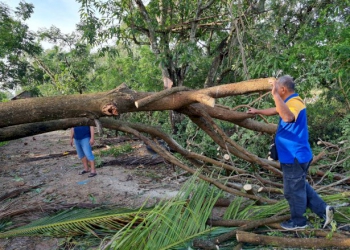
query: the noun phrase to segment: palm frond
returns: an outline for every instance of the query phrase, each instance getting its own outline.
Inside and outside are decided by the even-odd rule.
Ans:
[[[264,205],[256,205],[254,201],[248,201],[242,197],[236,197],[231,203],[226,211],[223,217],[225,219],[248,219],[252,220],[257,219],[262,219],[270,217],[279,214],[281,215],[289,213],[289,207],[287,201],[284,199],[274,204]],[[347,207],[341,207],[340,203],[348,204],[349,200],[350,193],[348,192],[339,193],[337,194],[327,195],[321,196],[327,204],[331,204],[336,207],[337,212],[335,215],[335,219],[340,223],[346,223],[348,220],[349,212],[347,211]]]
[[[101,244],[101,248],[110,249],[180,249],[186,248],[190,249],[190,245],[194,239],[203,238],[207,239],[230,229],[226,228],[211,228],[205,224],[210,216],[215,203],[223,191],[198,178],[194,174],[185,184],[176,197],[169,201],[165,201],[152,208],[141,208],[137,210],[133,210],[121,208],[110,210],[103,210],[71,209],[51,217],[41,219],[23,227],[0,233],[0,238],[4,238],[20,236],[46,236],[59,237],[79,235],[110,237],[114,234],[112,239],[105,238],[104,243],[108,240],[107,244]],[[262,206],[238,196],[226,211],[224,219],[260,219],[269,217],[278,213],[282,214],[288,212],[287,202],[283,200],[275,204]],[[343,202],[348,202],[350,193],[346,192],[322,197],[327,203],[332,204]],[[341,220],[348,220],[349,210],[344,210]]]
[[[142,222],[142,216],[147,213],[146,209],[141,212],[133,210],[121,208],[110,210],[92,210],[94,211],[83,209],[71,209],[50,217],[44,218],[31,223],[25,226],[1,233],[0,234],[0,238],[16,237],[21,236],[45,236],[60,237],[76,235],[93,235],[97,237],[100,235],[108,233],[114,233],[122,228],[130,222],[134,220],[135,225]],[[135,216],[139,219],[135,221]]]
[[[228,208],[227,208],[223,217],[225,219],[243,219],[247,218],[248,215],[247,214],[251,207],[253,207],[253,206],[255,202],[253,201],[247,201],[245,198],[241,197],[236,197],[230,204]]]
[[[207,220],[211,214],[213,206],[221,194],[221,191],[202,180],[192,177],[183,187],[177,196],[170,201],[162,205],[155,208],[148,213],[143,223],[130,230],[130,225],[117,233],[103,249],[121,249],[125,250],[132,249],[173,249],[179,246],[188,247],[189,242],[193,239],[199,237],[200,235],[207,234],[215,229],[206,225]]]

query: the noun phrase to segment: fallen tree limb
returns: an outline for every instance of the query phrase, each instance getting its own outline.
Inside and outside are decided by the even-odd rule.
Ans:
[[[303,234],[310,236],[322,237],[326,238],[330,233],[332,236],[332,238],[349,238],[349,235],[337,232],[332,232],[331,234],[329,230],[319,229],[311,229],[313,228],[309,229],[303,230]],[[267,225],[271,228],[278,229],[283,229],[280,225],[279,223],[274,223]]]
[[[181,162],[175,157],[167,151],[161,147],[156,145],[153,141],[143,135],[138,131],[132,128],[127,126],[123,123],[119,123],[114,120],[108,119],[104,121],[104,126],[126,132],[132,134],[137,137],[138,137],[142,140],[148,145],[158,154],[164,158],[171,163],[187,171],[192,174],[195,174],[197,170],[191,168]],[[278,201],[262,197],[258,197],[251,195],[229,188],[223,184],[213,179],[202,174],[199,174],[198,177],[208,182],[229,193],[236,195],[245,197],[250,199],[257,200],[257,199],[261,201],[269,204],[273,204]]]
[[[268,78],[262,78],[245,81],[237,83],[226,84],[204,89],[178,92],[162,98],[140,108],[135,107],[135,100],[143,99],[154,94],[152,93],[136,92],[132,90],[126,85],[122,84],[112,91],[89,94],[43,97],[21,99],[9,102],[3,102],[0,106],[0,128],[10,126],[29,123],[80,117],[84,117],[92,119],[97,119],[104,116],[115,116],[123,113],[143,111],[153,111],[176,110],[197,102],[205,96],[212,98],[220,98],[235,95],[260,91],[267,91],[271,90],[271,86],[268,82]]]
[[[4,219],[9,218],[23,214],[38,212],[55,212],[72,208],[85,208],[89,209],[101,207],[104,207],[104,205],[100,204],[83,203],[63,204],[53,204],[41,203],[37,203],[31,205],[26,208],[20,209],[15,210],[10,207],[3,210],[0,210],[0,220]]]
[[[342,183],[346,183],[350,180],[350,176],[349,176],[347,177],[346,177],[338,181],[325,186],[323,186],[319,188],[316,189],[317,192],[321,192],[320,191],[328,188],[331,187],[338,185]]]
[[[208,225],[213,226],[233,227],[240,227],[247,226],[253,224],[254,224],[253,228],[263,225],[264,225],[265,221],[259,220],[208,220],[207,223]],[[290,215],[286,215],[284,216],[277,217],[273,217],[269,218],[272,222],[267,221],[267,222],[269,225],[276,221],[282,221],[287,219],[290,218]]]
[[[263,178],[258,174],[253,175],[258,179],[261,183],[266,184],[277,187],[282,188],[283,188],[283,184],[281,183],[279,183],[275,181],[274,182],[270,180]]]
[[[125,165],[132,166],[142,165],[140,164],[147,166],[155,165],[159,164],[164,163],[164,159],[162,157],[158,156],[149,156],[147,155],[145,156],[138,157],[126,156],[127,157],[123,156],[117,157],[116,159],[105,162],[102,163],[102,166]]]
[[[236,235],[237,231],[244,231],[252,229],[263,225],[267,225],[276,222],[280,222],[286,220],[290,218],[290,215],[285,215],[283,216],[276,216],[264,219],[251,221],[247,221],[247,223],[246,224],[241,226],[237,229],[222,235],[221,235],[213,240],[214,243],[216,244],[220,244],[230,239]]]
[[[245,184],[243,187],[243,189],[244,189],[246,193],[250,194],[255,195],[255,193],[253,189],[253,185],[249,184]]]
[[[269,187],[261,187],[258,189],[258,193],[270,193],[283,194],[283,190],[281,189]]]
[[[334,173],[332,173],[332,178],[336,180],[340,180],[340,182],[344,182],[345,183],[350,184],[350,179],[345,178],[345,180],[343,180],[344,178],[344,176],[340,174]],[[321,176],[322,176],[322,177],[326,175],[328,173],[322,172],[324,171],[317,170],[316,173],[316,175]]]
[[[282,172],[274,167],[270,165],[265,161],[263,161],[258,157],[257,156],[252,154],[236,143],[224,133],[220,127],[213,121],[212,117],[203,111],[201,111],[197,110],[197,112],[201,114],[202,117],[206,119],[206,122],[209,122],[212,127],[211,131],[212,130],[214,130],[221,136],[221,140],[226,144],[221,143],[217,143],[223,148],[228,148],[226,143],[228,143],[232,146],[238,151],[239,151],[241,155],[245,155],[248,160],[248,161],[252,162],[252,161],[257,163],[264,168],[274,173],[278,176],[282,176]],[[202,126],[201,128],[209,135],[213,133],[209,134],[208,132],[209,128],[205,129],[206,128]],[[198,126],[202,125],[197,121],[199,120],[193,120]],[[190,109],[197,109],[193,106],[188,108]]]
[[[242,184],[238,183],[227,182],[226,185],[233,188],[238,190],[242,190]]]
[[[323,158],[326,154],[326,152],[325,151],[321,151],[318,155],[314,157],[311,163],[311,165],[315,164],[316,163]]]
[[[45,159],[55,158],[62,157],[66,157],[70,155],[77,155],[76,150],[69,150],[71,151],[67,151],[60,153],[52,154],[42,155],[25,158],[22,160],[20,161],[23,162],[30,162],[37,161]],[[97,146],[93,146],[93,149],[103,148],[106,146],[102,145],[95,145]]]
[[[182,86],[183,87],[176,87],[158,92],[155,93],[142,99],[135,101],[135,106],[138,108],[142,107],[153,102],[161,99],[177,92],[184,91],[189,91],[190,89],[186,87]]]
[[[199,239],[195,239],[193,242],[193,246],[195,249],[210,250],[216,250],[218,249],[216,245],[210,241],[206,240]]]
[[[328,247],[337,247],[343,249],[350,249],[350,238],[338,238],[334,239],[318,238],[293,238],[270,236],[261,235],[253,233],[241,231],[237,231],[236,238],[238,242],[243,242],[258,245],[265,245],[280,247],[289,247],[304,248],[308,248],[312,249],[316,248],[318,249]]]
[[[218,198],[215,204],[214,203],[214,207],[228,207],[230,204],[230,200],[226,198]]]
[[[13,198],[23,193],[25,193],[31,191],[31,190],[39,187],[43,185],[43,183],[33,186],[26,187],[18,189],[8,192],[7,192],[1,196],[0,197],[0,202],[10,198]]]

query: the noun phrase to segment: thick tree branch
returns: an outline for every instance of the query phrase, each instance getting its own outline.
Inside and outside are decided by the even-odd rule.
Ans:
[[[185,87],[173,87],[175,88],[170,88],[146,97],[140,100],[135,101],[135,106],[138,108],[142,107],[153,102],[161,99],[172,94],[182,91],[186,91],[190,90],[189,88]]]
[[[161,147],[157,146],[154,142],[140,133],[136,130],[126,126],[120,123],[116,123],[114,120],[108,119],[108,127],[112,129],[116,129],[124,132],[132,134],[142,140],[148,145],[157,153],[161,156],[166,159],[171,163],[179,167],[192,174],[196,174],[197,171],[189,167],[181,162],[171,154],[165,150]],[[214,179],[202,174],[198,174],[198,177],[214,185],[222,190],[232,194],[244,197],[251,199],[256,200],[270,204],[276,203],[276,201],[262,197],[258,197],[254,195],[250,195],[233,189],[228,187]]]
[[[170,95],[142,107],[138,109],[135,105],[135,101],[142,99],[154,93],[140,93],[130,90],[124,83],[116,89],[112,91],[93,94],[71,95],[65,96],[43,97],[17,100],[0,104],[0,128],[20,124],[68,118],[83,117],[87,117],[93,119],[105,116],[110,116],[123,113],[139,111],[164,110],[176,110],[189,105],[198,101],[199,96],[207,96],[213,98],[217,98],[259,91],[267,91],[271,89],[271,85],[268,82],[268,78],[262,78],[238,83],[222,85],[205,89],[181,92]]]
[[[265,245],[282,247],[293,248],[308,248],[312,249],[317,248],[333,247],[337,247],[343,249],[350,249],[350,238],[347,239],[343,238],[335,238],[331,239],[323,238],[293,238],[272,236],[268,236],[247,232],[237,231],[236,237],[238,242],[244,242],[257,245]]]
[[[267,225],[272,223],[279,222],[286,220],[290,218],[290,215],[285,215],[283,216],[275,216],[265,219],[250,221],[245,224],[241,226],[237,229],[222,235],[221,235],[213,240],[214,243],[216,244],[220,244],[230,239],[235,236],[237,232],[241,231],[245,231],[250,230],[256,228],[260,226]]]
[[[225,141],[225,146],[222,146],[223,149],[227,148],[226,142],[230,144],[240,152],[247,156],[249,159],[248,161],[257,163],[266,169],[278,175],[278,176],[282,176],[282,172],[269,164],[263,161],[258,157],[254,155],[247,151],[242,147],[229,138],[222,130],[221,128],[217,126],[210,116],[204,112],[199,111],[201,114],[201,116],[206,118],[206,119],[211,125],[216,132],[221,136],[223,141]]]

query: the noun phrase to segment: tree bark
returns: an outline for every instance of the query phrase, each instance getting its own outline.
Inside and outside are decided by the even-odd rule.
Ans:
[[[67,118],[85,117],[93,119],[105,116],[114,116],[120,114],[129,112],[148,111],[176,110],[197,102],[205,96],[209,98],[217,98],[259,91],[267,91],[271,89],[268,78],[265,78],[237,83],[228,84],[205,89],[180,92],[170,95],[139,108],[135,107],[135,101],[146,98],[154,93],[139,93],[129,89],[124,83],[112,91],[92,94],[72,95],[65,96],[43,97],[25,99],[2,103],[0,106],[0,128],[20,124],[62,119]]]
[[[283,194],[283,190],[278,188],[266,187],[261,187],[258,189],[258,193],[270,193]]]
[[[290,215],[287,215],[283,216],[276,216],[265,219],[258,220],[252,221],[247,221],[247,223],[242,225],[236,230],[223,234],[213,240],[217,244],[221,244],[221,243],[226,241],[235,236],[238,231],[244,231],[248,230],[253,229],[260,226],[265,225],[276,222],[278,222],[286,220],[290,218]],[[231,220],[232,225],[235,225],[236,222],[232,221]],[[241,221],[238,222],[241,223]]]
[[[269,236],[261,235],[253,233],[241,231],[237,231],[236,236],[238,242],[243,242],[258,245],[266,245],[279,247],[298,248],[323,249],[326,247],[337,247],[343,249],[350,249],[350,239],[340,238],[335,238],[330,239],[322,238],[293,238],[283,237]]]
[[[63,119],[51,121],[24,124],[0,128],[0,141],[14,140],[20,138],[48,132],[59,130],[64,130],[76,126],[83,126],[88,125],[95,126],[94,120],[87,118],[71,118],[69,119]]]

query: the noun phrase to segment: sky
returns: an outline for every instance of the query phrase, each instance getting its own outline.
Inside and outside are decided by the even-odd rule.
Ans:
[[[25,2],[34,4],[34,12],[31,16],[26,22],[30,30],[35,31],[41,28],[50,28],[51,26],[55,26],[60,29],[64,33],[70,33],[74,31],[76,26],[75,25],[80,21],[79,12],[80,4],[73,0],[25,0]],[[19,5],[20,0],[0,0],[9,6],[13,10]]]

